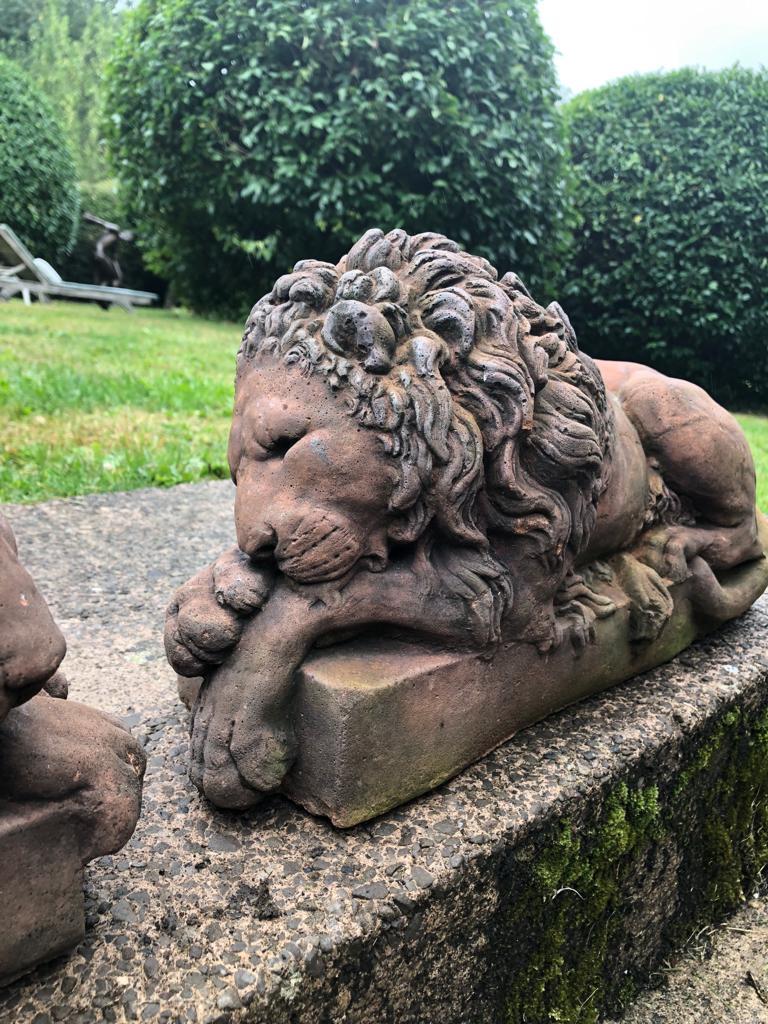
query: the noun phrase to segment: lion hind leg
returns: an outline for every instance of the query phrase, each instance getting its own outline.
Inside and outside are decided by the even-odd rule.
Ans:
[[[685,585],[695,611],[707,618],[722,622],[741,614],[755,599],[765,585],[756,583],[764,577],[759,567],[763,559],[763,545],[751,521],[732,527],[696,525],[658,526],[646,532],[632,552],[617,556],[621,585],[632,601],[631,626],[634,639],[655,639],[674,608],[668,586],[674,584]]]
[[[581,574],[569,570],[554,597],[553,606],[552,635],[545,642],[539,645],[542,651],[552,650],[560,646],[568,638],[577,651],[595,640],[595,622],[614,614],[616,607],[611,598],[596,589],[593,578],[606,579],[605,568],[596,562],[594,569],[586,568]]]
[[[761,557],[763,553],[762,543],[758,535],[755,513],[736,526],[701,525],[665,525],[654,527],[642,535],[633,553],[640,561],[656,570],[659,575],[674,582],[682,582],[691,575],[691,562],[698,557],[707,562],[714,571],[726,570]]]
[[[674,602],[666,581],[654,568],[631,554],[623,553],[613,559],[618,581],[629,600],[629,636],[632,641],[652,641],[657,638],[674,611]]]
[[[721,581],[705,558],[696,557],[690,562],[691,576],[691,596],[696,612],[715,622],[725,622],[740,615],[750,606],[765,587],[768,576],[763,564],[754,560],[749,564],[743,566],[728,574],[726,583]]]

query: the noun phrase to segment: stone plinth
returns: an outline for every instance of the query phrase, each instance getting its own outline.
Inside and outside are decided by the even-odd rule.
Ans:
[[[630,642],[628,597],[615,584],[602,584],[601,593],[615,602],[617,612],[595,624],[595,641],[577,652],[568,641],[544,655],[531,644],[513,643],[502,646],[491,659],[469,653],[426,652],[423,645],[362,640],[319,651],[304,663],[299,673],[295,718],[299,757],[284,787],[286,794],[314,813],[326,815],[338,826],[346,827],[363,822],[435,787],[522,729],[580,699],[662,663],[689,645],[703,626],[692,611],[688,582],[671,588],[676,608],[655,642]],[[760,560],[726,574],[720,583],[734,592],[768,576],[768,562]]]
[[[0,985],[6,984],[19,974],[68,951],[84,938],[85,931],[83,869],[78,840],[70,811],[51,802],[37,807],[16,807],[0,804],[0,861],[4,867],[0,879],[0,905],[3,911],[3,924],[0,930]]]
[[[112,719],[91,708],[42,693],[11,711],[0,725],[0,955],[0,985],[75,946],[85,935],[83,867],[95,857],[118,850],[129,838],[139,815],[145,758],[135,739]]]
[[[91,701],[128,718],[149,752],[142,819],[123,852],[97,861],[86,870],[87,937],[72,954],[0,991],[0,1019],[32,1024],[37,1014],[81,1024],[110,1020],[323,1024],[517,1024],[555,1019],[582,1024],[622,1007],[649,976],[699,925],[723,916],[749,892],[766,857],[768,810],[768,600],[663,666],[528,728],[433,792],[364,825],[341,830],[278,797],[245,814],[220,813],[202,800],[186,778],[188,715],[178,700],[157,633],[172,573],[179,582],[219,549],[230,527],[231,493],[226,483],[126,495],[103,495],[26,510],[19,517],[19,541],[37,531],[62,538],[57,559],[42,554],[32,571],[59,602],[53,612],[72,623],[67,669]],[[113,563],[91,563],[82,555],[108,538]],[[198,539],[200,521],[216,525],[206,550]],[[180,529],[189,533],[190,548],[172,544]],[[78,530],[96,539],[86,548]]]
[[[680,598],[677,612],[656,644],[632,645],[627,642],[626,607],[609,620],[597,624],[598,641],[575,657],[570,645],[545,657],[529,644],[511,644],[490,660],[468,653],[424,652],[424,648],[406,643],[350,643],[315,655],[300,669],[296,713],[299,758],[284,787],[286,794],[312,812],[328,816],[337,826],[346,827],[368,820],[434,788],[524,728],[588,695],[671,657],[692,642],[691,613]]]

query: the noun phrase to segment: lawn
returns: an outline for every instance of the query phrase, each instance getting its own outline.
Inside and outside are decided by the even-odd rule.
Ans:
[[[139,310],[130,315],[119,309],[105,311],[93,304],[51,303],[26,307],[19,301],[0,302],[0,501],[18,502],[146,486],[161,486],[227,475],[226,446],[231,409],[235,357],[242,329],[239,324],[211,322],[177,311]]]
[[[120,310],[104,311],[92,304],[54,303],[24,307],[20,300],[0,304],[0,502],[23,502],[103,491],[167,485],[227,475],[226,444],[231,409],[234,360],[242,329],[239,324],[210,322],[179,311],[139,310],[130,315]],[[738,415],[758,463],[759,505],[768,512],[768,417]]]
[[[762,511],[768,514],[768,417],[748,414],[737,414],[736,417],[743,429],[751,446],[757,470],[758,485],[757,502]]]

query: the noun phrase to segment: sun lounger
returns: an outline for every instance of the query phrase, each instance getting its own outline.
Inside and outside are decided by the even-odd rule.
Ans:
[[[26,304],[30,304],[32,295],[36,295],[41,302],[51,298],[68,298],[89,300],[118,305],[130,311],[134,305],[149,305],[158,299],[158,294],[144,291],[64,281],[47,261],[33,256],[8,225],[0,223],[0,298],[5,299],[20,294]]]

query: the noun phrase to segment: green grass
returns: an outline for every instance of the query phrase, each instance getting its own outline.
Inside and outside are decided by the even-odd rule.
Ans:
[[[231,409],[234,360],[241,333],[241,325],[211,322],[178,311],[138,310],[130,316],[121,310],[104,311],[92,304],[54,303],[26,307],[16,299],[0,306],[0,501],[23,502],[103,491],[167,485],[227,475],[226,445]],[[758,503],[768,512],[768,417],[738,415],[753,450],[758,469]]]
[[[94,492],[166,485],[227,475],[226,446],[231,410],[234,361],[241,333],[241,325],[210,322],[179,311],[139,310],[130,315],[116,308],[107,312],[92,304],[54,303],[26,307],[14,300],[0,305],[0,501],[26,502]]]
[[[757,475],[757,504],[762,511],[768,514],[768,417],[749,414],[737,414],[736,417],[745,433],[750,444],[756,465]]]

